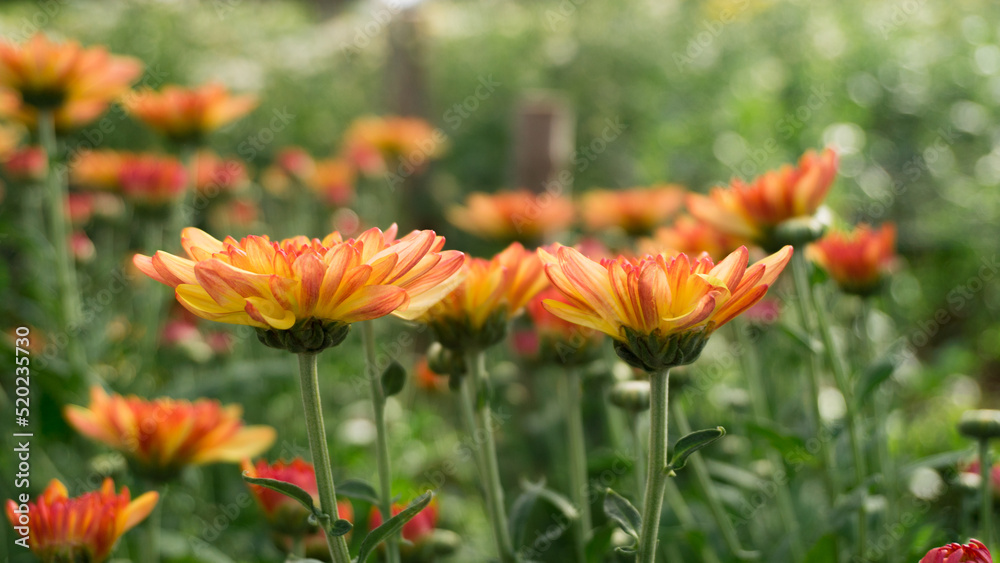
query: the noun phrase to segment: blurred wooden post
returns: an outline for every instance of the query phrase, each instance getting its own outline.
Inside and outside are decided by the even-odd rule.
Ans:
[[[386,80],[387,104],[390,113],[402,116],[426,117],[427,105],[426,72],[423,56],[425,50],[426,36],[424,30],[424,21],[418,4],[394,14],[388,28],[388,55]],[[402,192],[393,193],[389,196],[403,203],[397,209],[404,211],[394,218],[404,232],[412,228],[434,228],[436,215],[430,195],[427,177],[431,164],[424,171],[406,176],[396,188]],[[433,120],[429,120],[432,125],[439,125]]]
[[[514,143],[515,165],[515,187],[528,189],[537,193],[544,191],[550,182],[556,182],[550,190],[555,195],[568,195],[572,187],[571,181],[564,181],[568,176],[559,174],[567,170],[574,143],[574,119],[568,103],[556,95],[548,93],[534,93],[527,95],[519,102],[516,115]]]
[[[424,116],[426,109],[426,85],[423,58],[425,39],[423,18],[419,11],[419,4],[394,14],[388,28],[389,54],[387,64],[387,92],[389,97],[387,105],[392,113],[404,116]]]

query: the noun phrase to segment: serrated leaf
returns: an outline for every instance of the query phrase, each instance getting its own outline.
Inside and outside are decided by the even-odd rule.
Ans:
[[[414,500],[398,514],[388,519],[380,526],[368,533],[361,544],[357,558],[357,563],[364,563],[375,548],[389,537],[401,530],[404,525],[426,507],[430,502],[434,495],[432,491],[428,491]]]
[[[896,365],[891,358],[882,358],[866,368],[860,377],[854,399],[856,405],[863,405],[874,391],[894,373]]]
[[[291,483],[273,479],[250,477],[246,471],[242,475],[244,481],[276,491],[299,502],[318,518],[322,518],[323,514],[314,504],[312,495],[303,489]]]
[[[371,484],[359,479],[350,479],[336,485],[336,492],[338,496],[342,496],[375,505],[379,505],[378,493]]]
[[[606,492],[604,503],[604,511],[607,516],[613,520],[628,534],[638,541],[642,525],[642,519],[638,510],[626,499],[609,488]]]
[[[669,471],[679,470],[685,466],[688,457],[697,451],[722,438],[726,433],[724,428],[720,426],[713,429],[708,429],[696,431],[685,436],[679,439],[674,447],[672,458],[666,470]]]
[[[381,383],[385,397],[396,395],[403,389],[406,379],[406,371],[397,361],[393,361],[383,372],[381,376]]]

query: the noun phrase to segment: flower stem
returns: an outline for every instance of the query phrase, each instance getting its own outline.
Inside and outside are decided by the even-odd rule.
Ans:
[[[704,492],[708,506],[728,548],[738,559],[756,559],[760,555],[756,552],[744,550],[741,545],[736,531],[730,519],[722,502],[721,497],[712,480],[704,459],[699,455],[692,455],[688,460],[688,464],[692,469]],[[682,435],[690,434],[692,430],[682,404],[678,403],[674,407],[673,411],[679,430]]]
[[[339,518],[336,494],[332,473],[332,466],[328,449],[319,390],[317,358],[316,354],[303,353],[298,355],[301,391],[308,438],[312,455],[320,500],[320,509],[332,519]],[[352,563],[346,541],[343,536],[332,537],[326,534],[329,550],[334,563]]]
[[[641,439],[641,412],[630,412],[630,429],[632,434],[636,463],[635,467],[636,497],[637,503],[641,503],[643,499],[643,494],[646,483],[646,463],[643,445]],[[643,508],[640,504],[639,509]]]
[[[68,249],[68,219],[65,211],[68,189],[65,180],[65,173],[58,173],[57,154],[57,143],[53,110],[40,110],[38,116],[38,133],[39,141],[47,156],[48,168],[46,177],[49,223],[48,238],[53,247],[60,306],[61,329],[66,333],[68,361],[72,369],[80,375],[87,375],[86,359],[77,334],[81,324],[80,297],[78,291],[75,267]]]
[[[860,431],[860,422],[853,398],[850,382],[843,360],[843,356],[839,354],[836,348],[825,309],[821,304],[817,295],[818,288],[812,288],[809,293],[810,303],[815,313],[819,330],[823,343],[823,348],[837,385],[846,405],[846,418],[850,443],[854,460],[855,478],[859,487],[863,487],[867,476],[866,461],[861,444]],[[864,498],[858,508],[858,520],[857,524],[858,540],[858,555],[860,559],[864,559],[867,541],[867,514]]]
[[[992,510],[993,499],[992,496],[992,460],[990,455],[988,438],[983,437],[979,439],[979,451],[981,483],[981,521],[983,542],[989,547],[993,547]]]
[[[650,373],[650,417],[647,477],[642,509],[642,522],[638,547],[637,563],[650,563],[655,562],[660,518],[666,481],[669,478],[666,471],[667,463],[668,418],[669,369],[654,373]]]
[[[165,499],[166,491],[164,488],[160,495],[160,499],[149,514],[146,525],[146,536],[144,545],[142,546],[143,560],[146,563],[155,563],[160,561],[159,545],[159,541],[162,525],[162,505]]]
[[[379,509],[385,522],[392,517],[391,464],[388,443],[388,435],[385,423],[385,412],[386,398],[380,375],[376,366],[376,353],[373,321],[362,322],[362,332],[367,368],[367,374],[370,384],[376,431],[376,456],[380,490]],[[400,555],[397,534],[392,534],[386,541],[387,563],[399,563]]]
[[[582,391],[580,373],[576,367],[567,367],[565,377],[559,379],[563,385],[569,456],[571,499],[579,512],[579,517],[576,523],[576,536],[578,553],[581,561],[586,561],[586,544],[590,537],[592,521],[588,484],[587,460],[581,399]]]
[[[809,335],[813,334],[813,316],[807,304],[811,290],[810,283],[808,279],[807,265],[802,249],[796,249],[791,259],[797,298],[795,300],[803,330]],[[808,355],[809,374],[808,383],[810,395],[807,400],[818,437],[822,433],[823,423],[819,410],[820,373],[821,369],[818,356],[811,351]],[[835,464],[827,439],[818,439],[820,450],[820,462],[830,509],[834,506],[837,493],[837,486],[833,471]],[[839,539],[834,535],[834,544],[839,546]]]
[[[741,326],[733,322],[732,328],[738,348],[737,354],[740,359],[742,370],[746,378],[754,416],[760,421],[770,420],[771,411],[758,363],[755,349]],[[790,550],[793,560],[802,561],[805,555],[800,529],[787,479],[783,479],[777,485],[776,499],[780,519],[789,539]],[[767,459],[776,471],[780,468],[784,471],[784,459],[774,446],[766,445]]]
[[[475,414],[474,423],[476,427],[472,436],[475,445],[478,450],[488,508],[501,563],[512,563],[516,561],[507,523],[507,518],[492,425],[492,418],[489,402],[480,398],[485,385],[485,353],[479,349],[466,352],[467,379],[465,392],[463,396],[469,408],[474,408]]]

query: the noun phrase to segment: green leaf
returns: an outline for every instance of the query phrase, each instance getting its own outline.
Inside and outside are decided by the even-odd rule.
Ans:
[[[867,367],[860,377],[854,399],[856,405],[860,406],[865,404],[872,393],[895,372],[896,365],[891,358],[882,358]]]
[[[332,537],[337,537],[345,535],[351,531],[353,527],[352,523],[344,519],[338,519],[332,523],[327,530],[327,534]]]
[[[381,376],[381,382],[384,393],[386,397],[392,396],[400,392],[404,387],[406,379],[406,371],[397,361],[393,361],[383,372]]]
[[[759,421],[747,422],[746,429],[749,435],[764,439],[773,447],[783,454],[805,449],[805,441],[799,437],[785,431],[772,422],[768,421],[758,420]]]
[[[817,541],[805,556],[804,561],[808,561],[811,563],[836,563],[836,559],[833,554],[836,553],[835,544],[836,542],[834,534],[826,534]]]
[[[526,528],[530,515],[538,500],[538,493],[533,490],[527,490],[519,495],[512,506],[508,519],[508,528],[512,537],[512,542],[516,549],[523,546],[523,540]]]
[[[778,327],[789,336],[806,351],[817,354],[822,351],[822,344],[804,331],[799,327],[783,322],[778,324]]]
[[[669,464],[666,470],[671,471],[678,470],[684,467],[689,456],[699,450],[723,437],[726,433],[724,428],[720,426],[713,429],[708,429],[696,431],[680,438],[674,446],[673,455]]]
[[[609,488],[606,492],[604,503],[604,511],[607,516],[613,520],[628,534],[638,541],[642,523],[641,516],[638,510],[626,499]]]
[[[359,479],[350,479],[336,485],[336,492],[338,496],[342,496],[375,505],[379,504],[378,493],[371,484]]]
[[[508,524],[515,547],[522,546],[525,529],[532,511],[536,505],[538,500],[546,501],[562,514],[567,520],[572,521],[579,519],[579,512],[572,502],[564,496],[545,487],[544,479],[536,484],[523,479],[521,484],[524,491],[516,500],[508,517]]]
[[[382,542],[392,535],[401,530],[404,525],[426,507],[430,502],[434,495],[432,491],[428,491],[414,500],[398,514],[388,519],[381,525],[372,531],[365,537],[360,546],[357,558],[357,563],[364,563],[373,550]]]
[[[592,536],[586,545],[586,559],[587,563],[603,563],[607,554],[611,548],[612,536],[616,528],[610,525],[606,525],[593,530]]]
[[[301,503],[304,506],[322,522],[324,514],[314,504],[312,495],[303,489],[291,483],[273,479],[263,478],[257,478],[248,476],[248,472],[244,471],[242,475],[243,479],[248,483],[264,487],[278,492]]]

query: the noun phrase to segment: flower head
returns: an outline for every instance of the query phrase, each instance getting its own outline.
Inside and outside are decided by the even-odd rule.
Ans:
[[[548,284],[543,272],[542,264],[535,253],[528,251],[519,243],[513,243],[491,260],[479,258],[468,258],[464,268],[466,276],[463,282],[443,299],[428,309],[420,319],[431,326],[443,346],[453,350],[463,350],[469,347],[484,348],[498,343],[505,336],[507,321],[521,311],[528,301]]]
[[[217,129],[244,116],[257,106],[257,99],[252,96],[233,96],[222,84],[210,83],[199,87],[189,88],[171,85],[158,92],[147,90],[138,93],[126,102],[129,112],[148,126],[163,135],[177,142],[195,142]]]
[[[177,300],[193,314],[209,320],[258,327],[258,335],[267,345],[297,351],[318,351],[342,342],[351,323],[377,318],[392,313],[407,319],[415,319],[460,283],[463,253],[442,250],[445,240],[430,230],[412,232],[397,241],[395,224],[385,233],[374,227],[355,239],[344,240],[337,231],[320,240],[299,237],[273,242],[266,236],[250,236],[238,241],[230,237],[220,241],[195,228],[183,229],[181,244],[189,257],[181,258],[159,250],[153,257],[135,255],[135,266],[154,279],[175,288]]]
[[[437,524],[438,516],[437,502],[433,500],[402,527],[402,535],[404,539],[417,545],[433,534]],[[369,519],[369,529],[373,530],[382,524],[383,520],[380,511],[373,507]],[[402,512],[404,507],[400,504],[394,504],[391,511],[394,516]]]
[[[428,161],[441,155],[445,149],[446,138],[443,133],[422,119],[411,117],[385,116],[383,117],[363,117],[354,121],[345,134],[343,152],[345,156],[357,169],[369,175],[382,173],[395,164],[404,161],[414,168],[419,169],[424,167]]]
[[[447,213],[448,220],[458,228],[486,239],[509,241],[537,242],[568,227],[573,221],[575,213],[573,203],[567,198],[545,194],[537,194],[525,189],[513,191],[505,191],[492,194],[477,192],[471,193],[467,198],[465,206],[453,206]]]
[[[797,167],[786,165],[775,171],[767,171],[749,184],[735,177],[727,188],[714,188],[708,196],[689,193],[687,203],[691,214],[725,233],[751,240],[767,249],[774,246],[775,229],[791,220],[809,220],[821,205],[836,175],[838,161],[836,152],[829,148],[818,154],[810,150],[802,156]],[[809,236],[814,239],[822,230],[810,228]]]
[[[301,503],[283,494],[268,488],[257,485],[249,484],[250,489],[271,524],[283,533],[296,534],[316,531],[316,525],[309,522],[310,513]],[[313,465],[300,458],[296,458],[288,462],[281,460],[270,464],[262,459],[253,464],[247,459],[242,460],[241,468],[247,477],[272,479],[296,485],[312,495],[315,505],[319,505],[319,493]],[[350,502],[341,501],[338,505],[339,518],[351,519]]]
[[[252,484],[248,484],[252,494],[263,511],[271,528],[275,531],[275,543],[287,553],[291,553],[294,547],[296,538],[303,538],[307,556],[322,559],[329,554],[324,533],[310,518],[311,514],[301,503],[272,489]],[[320,502],[314,466],[300,458],[296,458],[289,462],[280,460],[271,464],[262,459],[253,464],[249,459],[243,460],[241,466],[246,477],[271,479],[293,484],[306,491],[312,496],[314,505],[319,506]],[[351,502],[341,499],[337,504],[337,518],[353,521],[354,517]]]
[[[247,187],[249,183],[245,164],[240,160],[233,158],[223,158],[209,150],[198,151],[195,161],[196,174],[194,186],[197,192],[208,198],[216,197],[220,194],[238,192]]]
[[[668,253],[684,253],[690,256],[706,252],[714,259],[722,259],[741,246],[747,245],[749,241],[717,229],[711,225],[696,219],[688,215],[681,215],[670,225],[657,229],[652,238],[639,240],[640,252],[649,254]]]
[[[356,173],[352,165],[347,160],[336,158],[316,161],[313,173],[306,178],[305,182],[308,187],[325,202],[334,206],[341,206],[350,202],[354,198],[355,180]]]
[[[104,111],[109,103],[124,94],[142,71],[142,65],[138,60],[128,57],[113,56],[102,46],[86,48],[73,41],[62,43],[52,42],[44,34],[38,33],[22,45],[0,42],[0,91],[11,92],[19,98],[20,107],[19,116],[22,120],[34,121],[38,110],[48,110],[56,112],[57,121],[63,120],[64,125],[81,125],[94,119]]]
[[[932,549],[921,559],[919,563],[993,563],[992,557],[987,547],[981,542],[971,538],[969,544],[965,545],[957,543],[953,543],[940,547]]]
[[[48,159],[44,150],[37,146],[28,146],[19,148],[8,154],[2,164],[5,175],[12,180],[19,182],[36,182],[44,179],[48,170]]]
[[[136,157],[131,153],[127,153],[111,150],[92,150],[81,152],[71,161],[69,171],[69,180],[71,185],[84,189],[99,190],[120,190],[120,176],[122,167],[125,161]]]
[[[637,188],[625,190],[593,190],[584,194],[580,203],[582,219],[587,228],[592,231],[596,231],[616,227],[633,236],[650,233],[655,227],[667,221],[679,211],[684,201],[684,190],[678,186],[668,185],[662,185],[646,188]]]
[[[809,247],[809,256],[828,273],[845,292],[863,295],[869,294],[879,287],[884,275],[892,266],[896,258],[895,250],[896,234],[896,226],[890,223],[874,230],[866,224],[861,224],[849,233],[831,232]]]
[[[185,193],[188,183],[188,175],[183,165],[176,158],[154,154],[141,154],[128,157],[122,162],[118,176],[118,184],[124,198],[142,207],[151,208],[163,206],[176,201]]]
[[[536,295],[528,304],[526,308],[528,315],[532,320],[538,337],[540,352],[547,356],[568,364],[576,363],[592,359],[593,353],[597,351],[604,335],[593,329],[566,320],[550,312],[544,305],[546,299],[570,304],[566,298],[556,287],[548,287]]]
[[[548,300],[543,304],[551,313],[565,320],[605,333],[615,339],[616,352],[631,365],[652,371],[689,363],[695,360],[712,332],[758,302],[786,265],[792,254],[792,247],[787,247],[748,268],[748,250],[743,246],[716,265],[706,254],[693,259],[684,254],[674,256],[650,255],[634,260],[623,258],[594,262],[570,247],[559,247],[554,254],[542,249],[538,251],[545,264],[545,271],[554,286],[566,297],[566,301]]]
[[[165,398],[147,400],[134,396],[110,395],[95,385],[91,390],[91,401],[88,407],[67,406],[64,413],[68,421],[78,432],[122,452],[136,462],[140,469],[158,478],[169,478],[185,466],[224,462],[237,462],[246,457],[258,454],[270,447],[276,436],[275,430],[268,426],[243,426],[242,409],[239,405],[223,405],[216,400],[200,399],[193,401]]]
[[[100,563],[106,560],[120,537],[147,517],[158,501],[158,492],[148,492],[133,500],[127,487],[116,495],[113,480],[106,478],[100,489],[70,499],[66,488],[59,480],[52,480],[42,494],[33,502],[19,504],[9,499],[6,507],[7,517],[19,535],[28,537],[28,547],[43,563],[57,563],[67,561],[84,561]],[[19,527],[26,528],[23,533]]]

